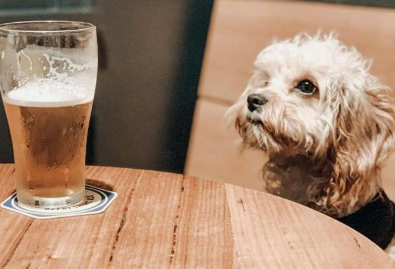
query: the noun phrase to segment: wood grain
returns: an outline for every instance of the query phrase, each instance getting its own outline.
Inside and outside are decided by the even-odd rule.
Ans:
[[[2,268],[9,263],[10,258],[14,255],[15,250],[19,247],[21,241],[25,234],[26,230],[28,230],[32,223],[32,220],[28,218],[22,218],[16,214],[11,214],[7,211],[0,209],[0,225],[1,229],[0,252],[1,253],[0,266]],[[0,201],[4,200],[14,192],[14,182],[12,179],[13,165],[0,165],[0,183],[1,181]],[[19,229],[15,229],[16,226]]]
[[[328,217],[289,201],[260,192],[252,191],[236,186],[227,184],[226,187],[231,215],[233,219],[232,223],[238,264],[245,268],[293,268],[297,269],[314,268],[374,268],[377,261],[372,255],[381,253],[381,249],[375,249],[368,253],[366,251],[371,242],[361,241],[359,235],[355,231]],[[322,253],[317,253],[316,249],[326,250]],[[367,255],[362,261],[360,257]],[[383,257],[384,265],[387,258]],[[266,254],[261,255],[264,249]],[[394,264],[388,265],[390,269]]]
[[[90,216],[85,216],[65,219],[43,220],[33,220],[26,218],[31,224],[25,231],[7,265],[10,268],[97,268],[98,264],[105,265],[109,263],[110,257],[123,216],[125,205],[130,191],[134,181],[139,177],[141,171],[118,169],[106,170],[103,168],[97,168],[97,170],[88,169],[87,173],[88,177],[111,185],[115,189],[121,189],[126,191],[120,192],[112,207],[103,214]],[[9,214],[21,218],[15,213],[4,212]],[[97,173],[101,173],[97,179]],[[0,230],[4,232],[2,225]],[[80,267],[82,263],[85,267]]]
[[[0,262],[1,268],[384,268],[395,268],[394,264],[388,255],[367,239],[332,219],[294,203],[262,193],[231,185],[168,173],[120,168],[98,167],[87,167],[87,177],[90,181],[117,192],[119,196],[111,206],[102,214],[49,220],[37,220],[0,208],[1,220],[0,224],[1,242]],[[13,191],[12,166],[2,164],[0,168],[0,179],[3,187],[0,191],[0,196],[3,200]]]

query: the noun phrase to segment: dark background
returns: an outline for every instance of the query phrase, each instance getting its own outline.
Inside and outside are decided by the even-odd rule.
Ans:
[[[88,140],[87,164],[118,166],[178,172],[183,173],[201,67],[213,3],[213,0],[56,0],[0,0],[0,23],[27,20],[73,20],[90,22],[96,25],[98,30],[99,56],[99,72]],[[13,162],[11,142],[3,106],[0,105],[0,162],[4,163]],[[395,0],[323,0],[320,2],[329,2],[341,4],[353,4],[395,8]]]
[[[90,0],[76,1],[48,0],[41,1],[23,0],[0,1],[0,22],[48,19],[85,21],[95,24],[98,30],[99,56],[99,68],[97,85],[89,133],[87,159],[88,164],[129,167],[179,172],[183,172],[194,108],[200,71],[212,7],[212,0],[132,0],[128,1]],[[11,142],[3,106],[0,106],[0,162],[13,162]]]

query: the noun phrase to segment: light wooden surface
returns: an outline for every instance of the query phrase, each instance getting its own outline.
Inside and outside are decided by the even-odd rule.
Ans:
[[[290,38],[301,32],[315,33],[320,29],[324,32],[335,31],[339,33],[339,38],[349,45],[355,46],[365,56],[374,60],[372,72],[381,78],[382,82],[395,89],[395,82],[395,10],[308,2],[282,1],[216,1],[210,28],[199,88],[199,97],[196,108],[184,174],[226,182],[258,190],[263,190],[263,183],[259,172],[268,158],[264,154],[250,150],[240,152],[237,143],[238,137],[232,125],[230,129],[226,128],[224,117],[226,109],[234,102],[244,90],[252,73],[254,61],[258,53],[274,39],[283,39]],[[395,154],[393,154],[382,172],[383,185],[391,199],[395,200],[395,183],[394,172]]]
[[[186,268],[362,268],[395,268],[395,265],[388,255],[367,239],[337,221],[297,204],[263,193],[231,185],[174,174],[121,168],[95,167],[87,167],[87,177],[90,184],[116,191],[119,195],[113,204],[102,214],[49,220],[35,220],[4,209],[0,209],[0,264],[1,268]],[[11,177],[13,166],[2,164],[0,168],[0,199],[3,200],[14,192],[14,184]]]

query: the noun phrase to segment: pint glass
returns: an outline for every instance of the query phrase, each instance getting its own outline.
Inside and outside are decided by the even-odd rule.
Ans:
[[[85,197],[85,161],[87,133],[96,84],[97,70],[97,43],[95,26],[87,23],[62,21],[34,21],[0,24],[0,89],[11,135],[15,166],[13,176],[16,183],[17,197],[19,204],[35,207],[57,207],[72,206],[83,202]]]

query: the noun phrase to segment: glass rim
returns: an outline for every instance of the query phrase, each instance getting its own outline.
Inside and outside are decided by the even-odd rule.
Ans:
[[[34,21],[23,21],[4,23],[0,24],[0,32],[11,34],[54,34],[75,33],[79,33],[93,31],[96,29],[96,26],[91,23],[85,22],[76,21],[60,20],[38,20]],[[22,25],[25,24],[68,24],[78,26],[82,27],[78,29],[54,30],[43,30],[21,29],[13,29],[7,27],[14,26]]]

